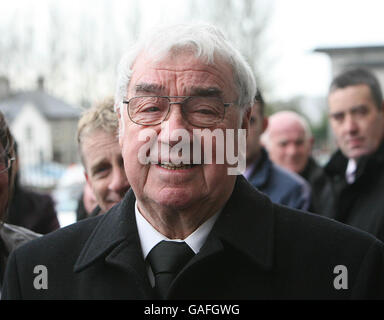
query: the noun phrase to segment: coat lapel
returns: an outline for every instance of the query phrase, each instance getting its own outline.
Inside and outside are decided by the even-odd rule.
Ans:
[[[225,206],[201,250],[186,266],[185,270],[190,266],[211,256],[219,253],[225,250],[225,243],[228,243],[250,258],[260,267],[266,270],[270,269],[273,264],[274,234],[274,218],[273,205],[269,198],[265,196],[252,187],[243,176],[238,176],[233,193]]]
[[[230,289],[225,285],[230,281],[224,269],[228,266],[222,264],[226,261],[233,261],[233,248],[237,251],[236,257],[242,257],[254,264],[254,270],[260,269],[268,271],[273,267],[274,247],[274,212],[272,203],[269,198],[265,196],[252,187],[243,176],[238,176],[233,193],[221,213],[200,252],[192,258],[176,277],[171,287],[168,295],[168,299],[178,299],[182,298],[191,299],[202,297],[212,298],[211,294],[225,297],[225,290]],[[234,275],[239,275],[239,271],[235,268],[228,271]],[[199,281],[203,281],[202,287],[206,285],[204,293],[200,291]],[[219,273],[225,278],[218,278]],[[237,293],[240,297],[242,293]]]
[[[251,186],[243,176],[239,176],[236,181],[234,190],[222,213],[212,231],[212,237],[216,237],[230,244],[248,256],[262,268],[269,269],[273,264],[274,234],[274,214],[273,205],[270,199]]]
[[[146,268],[140,247],[140,242],[137,230],[134,205],[135,205],[135,197],[131,189],[119,204],[115,206],[101,218],[95,229],[84,246],[75,264],[74,269],[75,272],[81,272],[91,266],[100,259],[104,259],[105,264],[116,267],[125,272],[131,273],[137,279],[137,283],[141,283],[148,293],[150,289],[148,278],[146,272]]]

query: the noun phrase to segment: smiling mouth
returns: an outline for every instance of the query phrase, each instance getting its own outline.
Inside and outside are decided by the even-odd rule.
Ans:
[[[190,169],[196,166],[196,164],[187,164],[179,163],[181,164],[165,163],[159,163],[158,165],[163,168],[170,170],[175,170]]]

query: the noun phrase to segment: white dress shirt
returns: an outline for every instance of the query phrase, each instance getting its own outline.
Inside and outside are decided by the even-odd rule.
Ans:
[[[142,251],[144,260],[145,260],[152,248],[156,246],[160,242],[164,240],[169,241],[173,241],[180,242],[185,241],[187,244],[193,251],[196,255],[198,253],[205,242],[212,228],[218,217],[220,212],[215,214],[207,220],[201,225],[191,234],[187,238],[183,239],[170,239],[165,236],[156,230],[142,215],[139,210],[137,206],[137,200],[135,206],[135,213],[138,232]],[[150,266],[148,262],[146,262],[147,267],[147,271],[151,285],[154,286],[154,276]]]
[[[350,184],[354,183],[355,179],[356,170],[357,168],[357,164],[356,160],[352,159],[349,159],[345,175],[346,175],[346,180],[348,184]]]

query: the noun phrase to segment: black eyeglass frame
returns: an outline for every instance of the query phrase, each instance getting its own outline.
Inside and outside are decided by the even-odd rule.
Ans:
[[[145,95],[143,96],[137,96],[133,97],[128,100],[123,100],[122,103],[127,105],[127,112],[130,119],[130,120],[136,124],[144,126],[154,126],[160,124],[167,118],[170,111],[171,105],[178,104],[182,106],[185,102],[186,101],[191,98],[205,98],[202,96],[159,96]],[[168,110],[164,118],[160,121],[156,123],[150,124],[142,124],[137,122],[132,119],[129,110],[129,104],[131,100],[136,98],[165,98],[169,100]],[[222,118],[216,122],[212,123],[210,127],[220,122],[224,119],[225,115],[225,110],[232,105],[236,103],[235,102],[231,102],[227,103],[222,102],[224,107],[224,110]],[[178,99],[182,98],[183,100],[179,102],[173,102],[169,99]],[[190,124],[197,127],[207,128],[207,126],[199,126],[194,124]],[[182,107],[182,111],[182,112],[184,116],[184,110]],[[219,99],[221,98],[215,97],[213,97]],[[189,122],[187,119],[186,120]]]

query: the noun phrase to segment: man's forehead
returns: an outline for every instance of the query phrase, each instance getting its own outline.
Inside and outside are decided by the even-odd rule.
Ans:
[[[270,124],[270,132],[273,134],[280,134],[278,135],[291,134],[303,135],[305,134],[305,130],[303,126],[297,119],[291,118],[285,118],[281,117],[276,121],[271,121]]]
[[[231,66],[219,59],[213,64],[207,64],[193,54],[189,53],[182,53],[176,56],[167,56],[161,60],[154,59],[147,55],[143,54],[139,55],[132,68],[132,76],[129,87],[129,91],[139,92],[144,91],[160,93],[168,90],[170,85],[175,84],[177,81],[189,87],[188,90],[193,91],[197,96],[198,91],[202,91],[205,96],[209,91],[214,94],[218,95],[227,86],[233,87],[233,79]]]
[[[100,129],[99,129],[92,131],[85,135],[82,139],[82,143],[83,149],[85,148],[89,151],[103,153],[107,152],[102,148],[110,148],[119,147],[118,138],[117,139],[117,134],[104,131]]]
[[[339,108],[346,107],[353,107],[360,104],[364,101],[369,102],[367,101],[374,102],[370,89],[367,85],[363,84],[355,85],[348,86],[344,88],[338,88],[334,90],[329,94],[328,99],[329,109]]]

